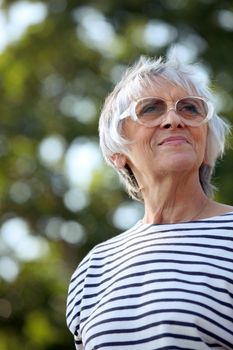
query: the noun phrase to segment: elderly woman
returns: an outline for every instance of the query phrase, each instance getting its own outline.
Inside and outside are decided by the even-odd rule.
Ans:
[[[71,279],[67,309],[67,319],[68,325],[75,338],[76,349],[131,350],[182,350],[233,349],[233,207],[212,200],[213,187],[210,182],[216,160],[224,151],[224,141],[228,126],[215,112],[212,102],[212,96],[205,82],[199,76],[196,66],[183,65],[176,60],[151,59],[142,57],[134,66],[129,69],[106,100],[100,119],[100,145],[107,162],[114,167],[119,174],[132,198],[144,202],[144,218],[127,231],[93,248],[80,264]]]

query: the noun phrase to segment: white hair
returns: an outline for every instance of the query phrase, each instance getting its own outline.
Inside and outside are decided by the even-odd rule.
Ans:
[[[183,88],[192,95],[194,91],[199,96],[205,97],[213,103],[213,95],[205,80],[200,74],[198,65],[190,65],[181,63],[177,58],[171,57],[166,60],[142,56],[135,64],[128,68],[120,81],[111,93],[106,99],[102,110],[99,122],[99,126],[100,148],[107,163],[114,167],[117,171],[127,190],[131,197],[137,200],[143,201],[142,193],[131,169],[127,166],[123,169],[117,169],[111,161],[111,156],[116,153],[123,153],[128,154],[127,145],[130,141],[123,137],[121,128],[122,124],[119,120],[120,115],[127,109],[132,101],[141,97],[143,93],[149,87],[158,86],[160,78],[165,79],[174,84]],[[199,170],[199,176],[200,182],[205,193],[209,196],[213,194],[214,187],[211,183],[211,178],[217,159],[223,154],[225,145],[225,138],[230,128],[229,124],[221,118],[214,112],[213,116],[208,122],[208,130],[206,152],[206,156],[207,164],[202,164]]]

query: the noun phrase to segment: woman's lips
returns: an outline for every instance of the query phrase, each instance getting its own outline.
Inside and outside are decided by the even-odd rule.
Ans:
[[[175,145],[186,143],[189,143],[187,139],[185,137],[181,136],[175,136],[171,137],[168,137],[162,140],[159,144],[160,145],[170,144]]]

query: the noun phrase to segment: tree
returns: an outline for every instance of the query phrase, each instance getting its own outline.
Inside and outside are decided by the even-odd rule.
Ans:
[[[129,222],[120,223],[117,218],[122,205],[127,207],[135,221],[141,213],[141,205],[132,204],[122,189],[117,177],[99,158],[97,130],[99,112],[105,97],[128,64],[132,62],[140,55],[164,55],[174,42],[185,59],[200,61],[213,80],[222,114],[230,120],[232,112],[232,84],[233,69],[231,57],[233,22],[232,5],[230,1],[169,1],[81,1],[51,0],[41,2],[45,15],[41,22],[29,27],[21,37],[7,46],[0,56],[0,83],[1,95],[0,112],[1,116],[0,147],[1,166],[0,173],[1,221],[1,244],[0,273],[2,277],[0,307],[0,350],[21,348],[37,350],[73,349],[73,339],[66,328],[64,314],[68,281],[75,267],[85,254],[96,244],[120,232]],[[232,203],[233,195],[231,186],[232,152],[228,151],[226,157],[217,167],[215,181],[221,189],[216,196],[223,201]],[[10,15],[13,8],[20,1],[4,0],[2,4],[2,13]],[[87,170],[83,174],[84,164]]]

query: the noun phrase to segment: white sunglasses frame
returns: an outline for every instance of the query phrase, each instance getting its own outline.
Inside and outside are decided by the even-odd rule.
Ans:
[[[160,123],[153,125],[146,125],[146,123],[142,123],[139,119],[136,114],[136,106],[138,102],[143,100],[146,99],[153,98],[157,98],[164,101],[164,102],[168,102],[166,100],[160,97],[156,96],[150,96],[142,98],[131,102],[130,106],[120,115],[119,120],[122,120],[128,117],[132,119],[133,121],[138,123],[147,127],[153,127],[160,124]],[[193,127],[198,127],[203,124],[207,123],[213,116],[214,110],[213,104],[207,99],[203,97],[199,96],[186,96],[179,99],[175,102],[174,107],[167,109],[166,113],[163,115],[161,115],[163,121],[163,117],[171,110],[176,110],[177,103],[181,100],[187,98],[194,98],[199,99],[203,101],[207,104],[208,110],[208,112],[206,118],[200,123],[196,125],[193,125]],[[184,122],[187,126],[188,124],[185,119],[180,116],[179,116]]]

